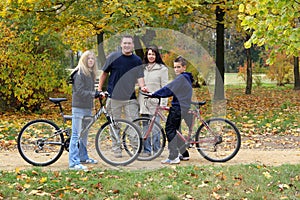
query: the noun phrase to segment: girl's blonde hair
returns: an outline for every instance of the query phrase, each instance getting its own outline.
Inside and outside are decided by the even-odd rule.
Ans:
[[[97,65],[97,61],[96,56],[94,52],[90,50],[87,50],[82,54],[80,58],[77,66],[74,70],[74,71],[78,70],[78,74],[82,73],[87,76],[89,76],[93,75],[94,80],[96,80]],[[93,56],[93,57],[95,61],[93,68],[92,66],[92,70],[91,72],[89,67],[88,69],[88,56]]]

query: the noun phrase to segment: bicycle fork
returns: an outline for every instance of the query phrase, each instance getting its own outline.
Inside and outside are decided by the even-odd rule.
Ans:
[[[202,122],[204,126],[207,130],[213,137],[213,139],[208,139],[211,140],[214,144],[213,143],[214,147],[213,151],[216,152],[217,150],[217,145],[222,143],[223,142],[222,137],[222,136],[214,132],[210,127],[208,123],[203,120]]]
[[[115,141],[118,146],[121,146],[120,133],[120,128],[119,128],[117,123],[109,116],[107,116],[107,121],[109,122],[110,130],[111,128],[110,134],[113,140]]]

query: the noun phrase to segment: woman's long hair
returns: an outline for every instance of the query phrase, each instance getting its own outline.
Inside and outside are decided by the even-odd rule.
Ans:
[[[150,50],[151,50],[155,53],[156,57],[155,61],[156,63],[165,65],[165,64],[162,59],[158,49],[157,46],[153,45],[152,45],[148,47],[147,46],[146,51],[144,57],[144,61],[143,59],[144,64],[148,64],[149,62],[147,55],[149,51]]]
[[[82,73],[87,76],[93,76],[94,80],[96,80],[97,66],[97,61],[96,56],[94,52],[90,50],[87,50],[82,54],[80,58],[77,66],[74,70],[74,71],[78,70],[78,74],[80,74]],[[94,58],[95,62],[94,61],[94,66],[91,68],[92,70],[88,67],[88,56],[90,56],[90,55]]]

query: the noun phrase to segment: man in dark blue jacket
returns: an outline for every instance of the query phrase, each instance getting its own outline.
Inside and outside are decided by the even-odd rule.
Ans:
[[[162,164],[179,164],[180,162],[179,153],[181,153],[184,160],[189,160],[189,154],[184,145],[183,144],[179,144],[181,139],[177,138],[176,130],[179,130],[182,118],[187,124],[190,129],[191,127],[191,116],[188,112],[190,108],[191,101],[192,95],[192,88],[193,78],[191,73],[185,72],[187,64],[187,61],[183,57],[179,56],[174,61],[174,70],[177,77],[173,81],[162,88],[151,94],[154,97],[173,97],[170,110],[168,115],[165,129],[168,141],[169,155],[168,159],[161,161]]]

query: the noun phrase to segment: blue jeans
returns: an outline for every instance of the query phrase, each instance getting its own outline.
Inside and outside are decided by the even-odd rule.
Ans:
[[[86,116],[91,116],[92,114],[92,110],[90,109],[84,109],[80,108],[72,107],[72,133],[70,142],[69,153],[69,167],[72,167],[78,164],[80,164],[80,161],[84,161],[88,159],[89,157],[88,158],[87,147],[86,149],[87,144],[88,130],[80,135],[80,133],[83,127],[83,117]],[[78,145],[79,143],[79,147],[78,149]]]
[[[161,148],[160,145],[160,131],[154,124],[152,131],[153,134],[152,137],[153,138],[149,137],[144,141],[144,153],[151,153],[153,148],[154,153],[155,152],[156,152]],[[148,125],[143,125],[143,132],[145,133],[148,129]],[[154,116],[146,114],[142,114],[141,116],[143,117],[147,117],[151,118]],[[158,123],[160,123],[160,117],[156,117],[155,120]],[[153,147],[152,148],[151,141],[152,140]]]

